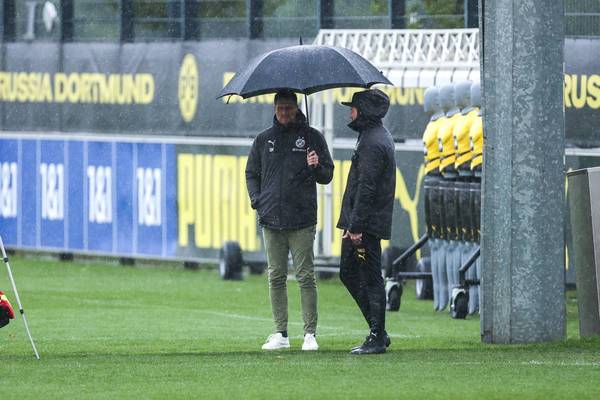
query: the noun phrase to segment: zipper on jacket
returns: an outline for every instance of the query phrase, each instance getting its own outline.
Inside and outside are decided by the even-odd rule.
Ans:
[[[282,200],[283,186],[285,167],[285,155],[284,157],[282,152],[279,156],[282,162],[281,173],[280,172],[279,199],[279,219],[278,223],[280,229],[281,228],[283,223],[282,216]],[[282,146],[284,147],[280,147],[280,150],[285,148],[288,146]],[[281,137],[285,137],[285,133],[282,133]]]

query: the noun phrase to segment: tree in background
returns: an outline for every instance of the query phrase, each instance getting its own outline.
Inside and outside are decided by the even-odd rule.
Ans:
[[[407,28],[415,29],[426,28],[434,29],[455,28],[464,28],[464,0],[413,0],[408,2],[407,9],[408,21]]]

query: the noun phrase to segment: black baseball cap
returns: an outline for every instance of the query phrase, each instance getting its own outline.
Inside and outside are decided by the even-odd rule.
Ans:
[[[340,102],[343,105],[357,108],[360,114],[367,116],[371,116],[379,118],[383,118],[386,114],[389,108],[389,97],[382,91],[378,89],[370,89],[354,93],[351,102]]]

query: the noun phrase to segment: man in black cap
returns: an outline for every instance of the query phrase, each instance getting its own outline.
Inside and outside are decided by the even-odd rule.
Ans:
[[[352,349],[351,353],[359,355],[384,353],[391,342],[385,330],[386,295],[381,270],[381,240],[391,238],[392,213],[395,195],[395,182],[396,172],[394,143],[391,134],[383,125],[382,120],[389,108],[389,97],[378,89],[355,92],[351,102],[341,103],[351,108],[350,116],[352,120],[348,126],[360,134],[354,152],[342,204],[341,214],[337,225],[343,232],[340,266],[340,278],[358,305],[370,328],[370,333],[363,344]]]

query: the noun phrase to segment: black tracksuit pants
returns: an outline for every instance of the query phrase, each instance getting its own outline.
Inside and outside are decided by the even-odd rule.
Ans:
[[[363,233],[361,245],[355,246],[350,239],[342,239],[340,270],[340,278],[358,305],[371,330],[379,334],[385,332],[385,320],[386,298],[384,283],[381,272],[381,240],[373,235]]]

